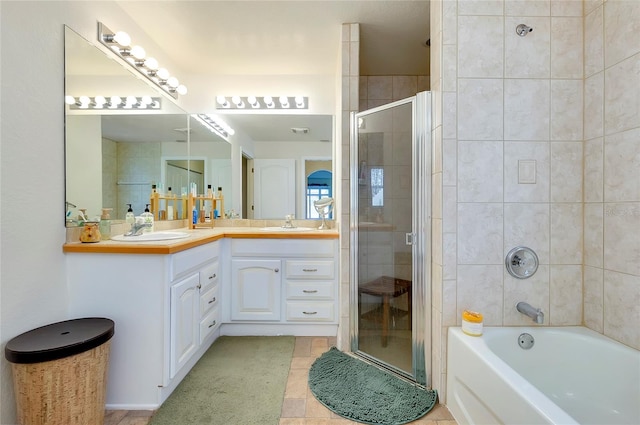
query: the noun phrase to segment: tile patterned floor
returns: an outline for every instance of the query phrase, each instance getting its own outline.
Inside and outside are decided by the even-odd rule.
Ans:
[[[335,337],[297,337],[290,369],[280,418],[279,425],[346,425],[359,423],[338,416],[319,403],[311,393],[308,387],[308,370],[315,359],[335,344]],[[119,411],[107,411],[104,425],[148,425],[153,412],[149,411]],[[411,423],[411,425],[456,425],[455,421],[445,406],[437,405],[434,409],[422,418]],[[242,425],[240,424],[224,424],[228,425]]]

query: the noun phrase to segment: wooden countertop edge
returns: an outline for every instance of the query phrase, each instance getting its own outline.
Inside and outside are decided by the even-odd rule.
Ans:
[[[324,233],[316,232],[285,233],[263,232],[250,231],[244,232],[236,230],[228,233],[219,233],[214,235],[201,237],[199,236],[195,239],[177,242],[171,245],[147,243],[132,244],[128,243],[97,243],[93,244],[77,243],[65,243],[63,246],[63,253],[95,253],[118,254],[159,254],[163,255],[176,253],[224,238],[255,239],[337,239],[339,236],[337,232],[328,232]]]

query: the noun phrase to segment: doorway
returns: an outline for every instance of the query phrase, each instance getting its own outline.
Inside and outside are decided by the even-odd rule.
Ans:
[[[350,197],[351,227],[350,237],[351,295],[351,348],[353,352],[393,372],[423,385],[428,385],[428,363],[430,359],[430,316],[426,307],[430,304],[430,204],[431,186],[430,92],[422,92],[412,97],[351,115],[351,189]]]

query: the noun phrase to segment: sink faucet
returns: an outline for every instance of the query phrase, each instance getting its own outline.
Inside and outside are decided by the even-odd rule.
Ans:
[[[537,309],[533,307],[529,304],[525,302],[517,302],[516,307],[517,311],[531,318],[535,323],[539,324],[543,324],[544,320],[544,313],[538,307]]]
[[[285,217],[285,224],[281,227],[284,228],[294,228],[296,227],[292,224],[292,220],[295,218],[293,214],[287,214]]]
[[[137,222],[132,224],[131,223],[131,228],[129,232],[125,233],[124,236],[137,236],[141,235],[144,229],[149,227],[153,227],[151,223]]]

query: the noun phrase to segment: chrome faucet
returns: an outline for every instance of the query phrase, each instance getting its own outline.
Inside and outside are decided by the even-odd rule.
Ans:
[[[535,323],[540,324],[544,324],[544,313],[538,307],[537,309],[533,307],[529,304],[525,302],[517,302],[516,307],[517,311],[531,318]]]
[[[144,229],[149,227],[153,227],[151,223],[137,222],[132,224],[131,223],[131,228],[129,232],[125,233],[124,236],[137,236],[141,235]]]
[[[289,229],[294,228],[296,227],[292,224],[292,220],[295,218],[293,214],[287,214],[285,217],[285,224],[281,227],[283,228],[287,228]]]

